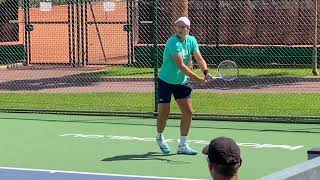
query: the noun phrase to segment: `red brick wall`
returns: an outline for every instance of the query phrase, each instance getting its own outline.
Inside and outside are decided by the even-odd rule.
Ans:
[[[215,40],[216,38],[214,28],[218,27],[218,30],[221,44],[255,44],[278,45],[308,45],[313,44],[314,32],[315,9],[313,1],[279,1],[275,2],[269,1],[216,1],[201,0],[197,1],[189,1],[194,4],[189,6],[189,15],[193,24],[193,29],[190,31],[197,36],[203,43],[215,44]],[[217,17],[213,17],[216,11],[214,2],[219,2],[219,6],[220,10]],[[218,22],[214,20],[218,18]],[[320,8],[318,13],[320,14]],[[251,4],[247,2],[252,2]]]

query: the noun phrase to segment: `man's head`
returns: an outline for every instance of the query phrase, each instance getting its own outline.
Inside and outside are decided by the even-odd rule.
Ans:
[[[210,143],[210,144],[203,148],[203,154],[207,155],[208,157],[208,166],[212,177],[216,180],[228,180],[237,179],[237,172],[241,165],[242,161],[241,157],[240,156],[240,149],[239,147],[234,140],[229,138],[223,137],[219,137],[215,139],[213,139]]]
[[[176,31],[179,37],[181,38],[185,38],[185,37],[189,32],[190,24],[191,24],[189,19],[186,17],[180,17],[175,23],[175,25]]]

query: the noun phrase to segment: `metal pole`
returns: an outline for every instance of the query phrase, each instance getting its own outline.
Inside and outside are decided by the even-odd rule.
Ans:
[[[28,27],[29,23],[28,19],[28,15],[29,11],[27,3],[28,3],[28,0],[24,0],[23,2],[24,14],[24,22],[25,24],[24,29],[25,27],[24,32],[24,48],[25,56],[24,54],[25,58],[25,64],[28,65],[29,63],[29,58],[28,53],[29,49],[28,40],[28,32],[29,34]]]
[[[30,64],[32,59],[31,58],[31,40],[30,33],[32,30],[32,25],[30,23],[30,0],[27,0],[26,6],[27,12],[27,50],[28,48],[27,53],[28,51],[27,65],[29,65]]]
[[[215,39],[215,43],[217,47],[220,45],[220,25],[219,27],[220,19],[220,15],[221,11],[220,8],[220,4],[219,0],[215,0],[214,3],[214,16],[213,14],[214,20],[214,27]]]
[[[76,44],[75,39],[76,41],[75,34],[75,0],[71,0],[71,30],[72,42],[72,46],[71,50],[72,54],[72,60],[71,64],[74,66],[75,66],[76,50],[75,48]]]
[[[87,0],[85,0],[85,50],[86,48],[85,53],[85,63],[87,66],[88,62],[88,9],[87,4],[88,4]]]
[[[158,84],[157,85],[158,69],[158,50],[157,37],[158,33],[157,26],[157,12],[158,0],[152,0],[152,15],[151,13],[152,19],[152,41],[153,45],[151,53],[151,58],[153,62],[154,72],[154,83],[155,91],[154,98],[155,96],[154,107],[154,112],[157,112],[158,110],[158,92],[157,88]]]
[[[317,8],[318,4],[318,0],[315,0],[315,18],[314,33],[314,37],[313,50],[313,54],[312,58],[313,56],[312,67],[312,72],[314,76],[319,76],[319,73],[317,67],[318,66],[317,61],[318,57],[317,59],[317,42],[318,44],[317,36],[318,22],[317,24],[318,18],[317,19],[318,13],[318,6]]]
[[[132,25],[131,22],[132,4],[131,0],[127,0],[126,3],[127,16],[127,20],[126,24],[127,28]],[[131,41],[132,31],[127,30],[127,43],[128,41],[127,48],[128,60],[128,64],[131,64],[132,60],[131,62],[131,43],[132,43]]]
[[[71,36],[72,32],[71,23],[71,12],[72,8],[71,7],[72,5],[71,0],[66,1],[68,2],[68,32],[69,48],[69,62],[71,66],[73,60],[72,59],[72,40]]]
[[[107,58],[104,46],[103,45],[102,39],[100,33],[96,19],[93,7],[91,1],[89,1],[90,8],[94,23],[98,37],[101,48],[103,54],[104,60],[106,63],[107,65]]]
[[[79,7],[80,3],[81,0],[77,0],[76,5],[76,10],[77,20],[76,18],[77,24],[77,66],[80,66],[81,51],[80,50],[80,40],[81,36],[80,38],[81,33],[80,35],[81,31],[80,33],[81,28],[80,30],[81,26],[80,28],[81,22],[81,13],[80,15],[81,11],[80,12],[81,8]]]
[[[84,61],[85,56],[84,41],[85,41],[84,38],[84,27],[85,29],[84,24],[84,0],[80,0],[80,9],[81,9],[80,11],[81,15],[80,20],[81,18],[81,27],[80,25],[81,29],[80,27],[81,33],[80,37],[81,47],[80,45],[81,49],[81,58],[80,60],[81,66],[84,66],[85,62],[84,64],[85,59]],[[80,64],[79,65],[80,67]]]

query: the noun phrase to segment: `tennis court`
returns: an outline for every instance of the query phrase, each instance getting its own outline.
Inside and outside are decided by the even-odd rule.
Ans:
[[[180,109],[173,101],[170,109],[171,117],[164,135],[173,151],[168,155],[162,154],[155,140],[156,132],[156,116],[158,112],[158,79],[166,41],[177,32],[175,21],[182,16],[188,17],[192,23],[187,32],[196,38],[201,53],[208,66],[209,73],[222,78],[205,84],[192,82],[193,120],[188,139],[191,146],[200,152],[213,138],[224,136],[233,138],[241,148],[243,165],[240,169],[239,180],[253,180],[298,164],[293,170],[285,171],[269,178],[302,172],[309,166],[309,173],[300,173],[294,180],[320,174],[320,162],[307,165],[307,150],[319,147],[320,121],[320,83],[318,67],[319,62],[319,14],[318,1],[310,0],[255,1],[167,0],[31,0],[0,0],[0,88],[0,180],[55,180],[146,179],[211,179],[208,169],[206,156],[200,154],[193,156],[175,154],[180,139]],[[219,68],[224,61],[234,62],[236,68],[224,68],[237,70],[230,80],[224,78]],[[203,76],[203,71],[196,62],[190,67],[198,76]],[[318,166],[315,173],[312,168]]]
[[[1,113],[0,118],[0,151],[2,155],[0,163],[0,179],[97,179],[110,179],[155,178],[163,177],[164,179],[173,178],[210,179],[207,167],[206,158],[202,155],[188,156],[172,154],[166,155],[161,154],[154,140],[156,119],[149,119],[122,117],[87,116],[67,115],[27,114]],[[255,179],[271,173],[302,162],[308,158],[306,152],[317,144],[320,131],[320,125],[312,124],[307,125],[302,124],[257,123],[235,122],[194,121],[190,137],[190,142],[198,151],[213,138],[220,136],[232,136],[241,147],[244,162],[240,172],[240,179]],[[170,120],[166,135],[172,148],[176,148],[179,131],[179,120]]]

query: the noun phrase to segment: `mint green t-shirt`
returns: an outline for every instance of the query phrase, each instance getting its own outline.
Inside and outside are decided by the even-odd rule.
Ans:
[[[159,78],[164,81],[170,84],[182,84],[188,81],[188,78],[183,71],[180,70],[173,58],[173,55],[182,55],[183,59],[185,65],[189,65],[190,58],[194,52],[195,52],[199,51],[199,47],[197,42],[194,36],[188,35],[183,43],[176,34],[175,36],[170,37],[167,42],[165,46],[165,48],[163,56],[163,61],[162,65],[160,69]]]

